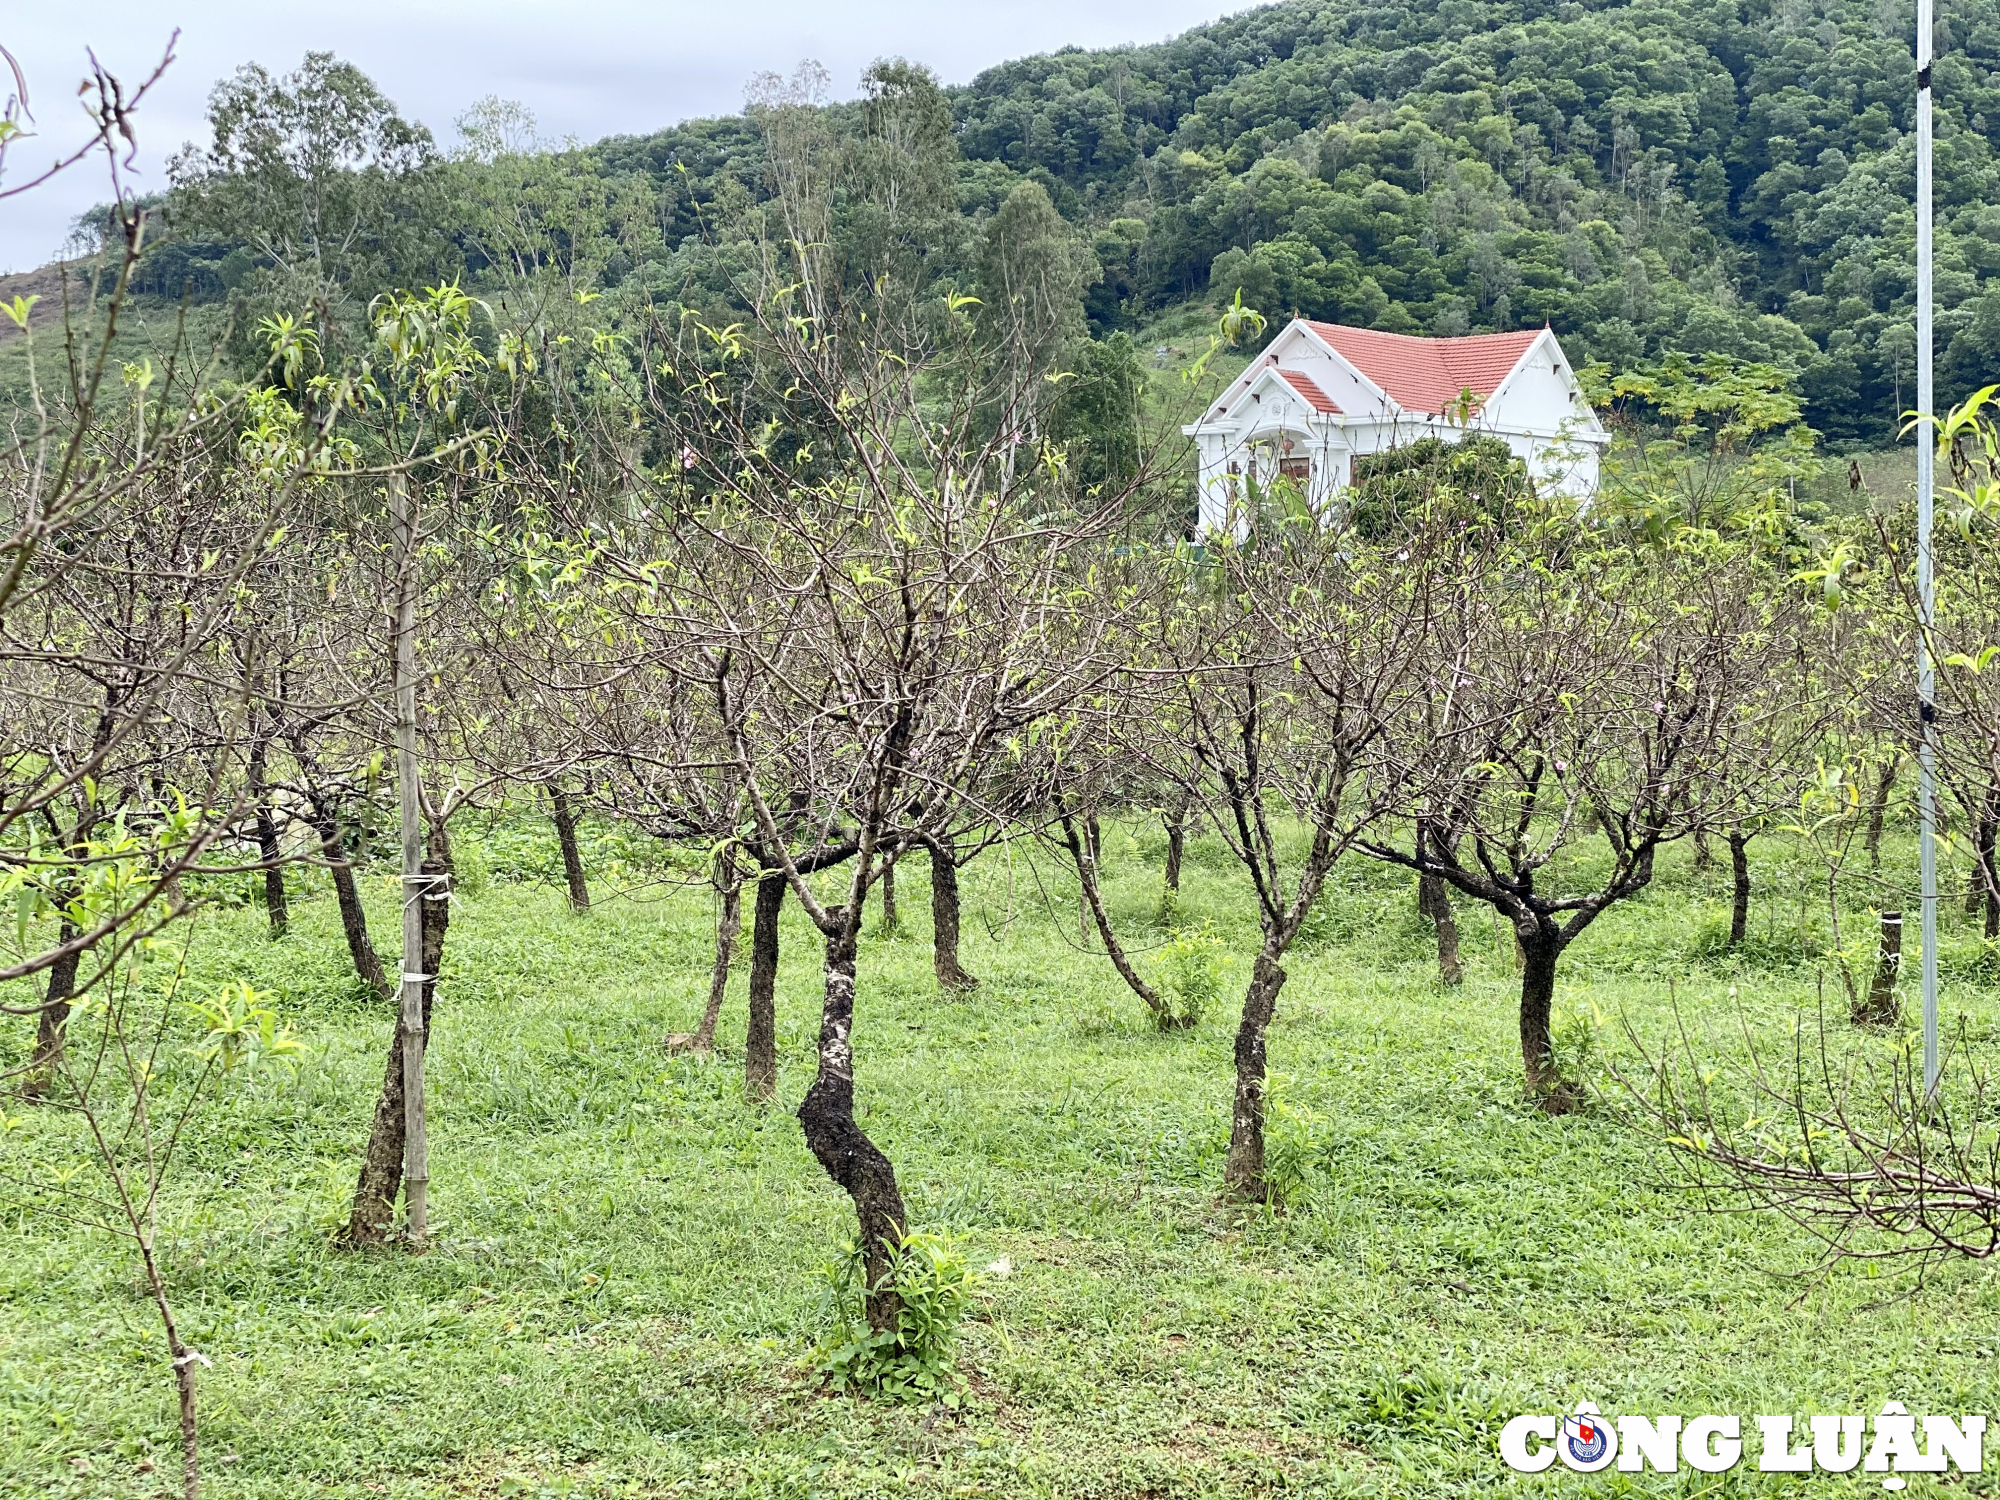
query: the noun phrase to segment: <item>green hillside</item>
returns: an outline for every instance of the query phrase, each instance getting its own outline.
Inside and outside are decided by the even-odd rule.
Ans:
[[[1672,349],[1772,361],[1794,373],[1813,425],[1837,447],[1881,447],[1914,394],[1912,59],[1905,8],[1868,0],[1698,0],[1685,4],[1479,3],[1385,6],[1293,0],[1214,23],[1157,46],[1057,53],[1008,63],[941,95],[919,68],[877,67],[867,101],[827,108],[822,121],[836,182],[833,241],[857,280],[896,245],[927,281],[977,291],[993,219],[1023,181],[1040,183],[1072,236],[1079,339],[1145,330],[1178,305],[1243,295],[1252,306],[1402,331],[1445,334],[1552,323],[1576,357],[1624,367]],[[741,278],[741,227],[766,205],[765,137],[754,119],[731,116],[562,152],[523,147],[517,113],[487,111],[455,152],[403,121],[358,73],[321,59],[322,94],[346,99],[331,153],[300,149],[310,112],[269,110],[284,81],[248,72],[218,91],[218,141],[206,173],[185,174],[140,285],[157,298],[246,304],[234,325],[243,341],[260,307],[307,296],[356,309],[383,287],[456,274],[490,291],[552,276],[567,288],[617,293],[601,311],[613,320],[672,306],[721,310]],[[1939,394],[1957,397],[2000,370],[2000,5],[1953,0],[1938,23]],[[884,149],[926,159],[934,180],[887,224],[867,189]]]
[[[1195,294],[1216,278],[1270,308],[1417,333],[1497,329],[1549,320],[1581,356],[1622,364],[1671,348],[1773,359],[1796,367],[1814,425],[1831,438],[1886,438],[1897,403],[1910,404],[1914,350],[1913,65],[1906,8],[1863,3],[1487,4],[1450,0],[1437,6],[1295,3],[1255,11],[1153,48],[1033,58],[988,72],[956,99],[966,157],[1048,175],[1065,210],[1093,220],[1107,277],[1092,306],[1105,319]],[[1952,392],[1982,384],[2000,364],[2000,226],[1994,146],[2000,137],[2000,6],[1946,5],[1938,32],[1940,381]]]

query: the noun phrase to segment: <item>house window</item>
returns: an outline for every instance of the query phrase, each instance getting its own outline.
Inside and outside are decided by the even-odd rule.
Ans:
[[[1309,484],[1311,472],[1311,463],[1308,458],[1280,458],[1278,469],[1280,476],[1291,479],[1303,486]]]

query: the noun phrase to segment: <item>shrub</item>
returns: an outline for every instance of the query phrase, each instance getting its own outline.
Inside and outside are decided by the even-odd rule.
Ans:
[[[1331,1119],[1302,1100],[1291,1097],[1291,1076],[1273,1072],[1266,1082],[1265,1157],[1264,1179],[1276,1204],[1296,1204],[1310,1188],[1315,1174],[1331,1153]]]
[[[868,1288],[860,1246],[852,1244],[844,1256],[823,1268],[827,1283],[825,1305],[832,1326],[817,1350],[819,1368],[839,1390],[859,1390],[901,1401],[937,1401],[956,1406],[962,1395],[962,1382],[954,1367],[953,1353],[958,1321],[983,1278],[968,1265],[956,1241],[945,1235],[911,1233],[893,1246],[884,1279],[901,1300],[896,1328],[875,1330],[864,1315]]]
[[[1553,1019],[1551,1042],[1551,1061],[1573,1106],[1584,1098],[1586,1090],[1599,1081],[1604,1071],[1602,1040],[1605,1018],[1603,1011],[1594,1001],[1585,1000],[1583,1008],[1560,1013]]]
[[[1219,998],[1228,961],[1223,941],[1214,934],[1211,923],[1205,922],[1199,927],[1177,927],[1161,949],[1155,962],[1161,995],[1177,1025],[1191,1026],[1197,1023],[1210,1005]]]

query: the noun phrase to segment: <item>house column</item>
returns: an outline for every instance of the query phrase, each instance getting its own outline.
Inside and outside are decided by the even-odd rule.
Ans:
[[[1197,539],[1226,532],[1230,508],[1230,477],[1227,471],[1228,436],[1224,433],[1204,432],[1197,436],[1198,462],[1198,495]]]
[[[1308,450],[1311,477],[1307,497],[1316,512],[1322,511],[1338,488],[1337,459],[1328,440],[1324,436],[1315,438]]]

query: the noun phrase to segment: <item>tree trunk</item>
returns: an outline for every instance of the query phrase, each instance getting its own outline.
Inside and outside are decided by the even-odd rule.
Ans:
[[[351,863],[348,859],[337,819],[330,809],[317,809],[317,830],[335,890],[344,934],[356,972],[366,984],[385,1000],[394,994],[369,935],[365,911],[361,903]]]
[[[1714,865],[1713,853],[1705,828],[1697,827],[1693,837],[1694,854],[1693,867],[1695,873],[1702,874],[1712,869]]]
[[[1163,815],[1167,838],[1167,847],[1164,880],[1163,909],[1176,905],[1180,887],[1185,848],[1185,833],[1189,802],[1184,797],[1170,813]]]
[[[741,891],[743,882],[732,858],[725,852],[718,861],[715,876],[720,901],[715,957],[707,1006],[692,1040],[691,1051],[705,1055],[711,1053],[720,1010],[726,994],[729,973],[741,925]]]
[[[1990,817],[1981,823],[1976,869],[1980,894],[1984,908],[1983,934],[1989,941],[2000,935],[2000,870],[1996,870],[1995,846],[1996,842],[1996,820]]]
[[[171,1343],[176,1380],[182,1455],[182,1500],[198,1500],[200,1491],[196,1377],[194,1353],[176,1340]]]
[[[1458,931],[1446,884],[1442,877],[1431,875],[1419,875],[1419,910],[1432,921],[1436,929],[1440,977],[1445,985],[1456,986],[1463,982],[1464,974]]]
[[[1896,987],[1900,967],[1903,919],[1900,912],[1884,911],[1880,917],[1880,934],[1877,964],[1865,1002],[1855,1008],[1852,1018],[1858,1024],[1893,1024],[1899,1017],[1899,1002]]]
[[[1255,960],[1234,1048],[1235,1084],[1230,1141],[1224,1176],[1225,1191],[1239,1199],[1267,1202],[1271,1192],[1265,1177],[1264,1109],[1267,1068],[1266,1034],[1275,1012],[1278,995],[1288,976],[1267,942]]]
[[[151,1295],[162,1321],[176,1383],[182,1466],[181,1500],[198,1500],[200,1486],[196,1365],[207,1363],[203,1356],[183,1343],[159,1267],[150,1224],[134,1216],[131,1220]],[[127,1201],[127,1214],[132,1214],[132,1205]]]
[[[1891,793],[1900,768],[1900,756],[1892,755],[1880,771],[1875,797],[1871,806],[1864,845],[1869,857],[1871,869],[1880,870],[1880,847],[1886,813]]]
[[[1090,904],[1080,885],[1078,900],[1078,932],[1077,936],[1079,952],[1090,953],[1090,938],[1092,923]],[[1096,862],[1099,839],[1099,831],[1095,817],[1089,817],[1084,820],[1082,831],[1084,842],[1092,861]]]
[[[287,930],[289,915],[284,871],[280,863],[281,849],[277,827],[268,795],[267,760],[268,741],[261,737],[253,740],[248,759],[247,777],[254,806],[254,821],[260,861],[264,865],[263,876],[264,900],[267,911],[271,938],[282,938]]]
[[[1149,1009],[1159,1030],[1167,1031],[1193,1025],[1194,1017],[1177,1015],[1131,965],[1111,926],[1096,877],[1096,861],[1078,835],[1073,819],[1059,798],[1056,804],[1068,848],[1078,873],[1083,894],[1107,953],[1119,975]]]
[[[882,894],[882,913],[881,932],[884,937],[894,937],[899,930],[899,917],[897,908],[894,860],[885,863],[880,883]]]
[[[855,1207],[868,1292],[866,1307],[870,1327],[880,1332],[897,1328],[901,1301],[886,1281],[892,1248],[905,1233],[906,1213],[892,1164],[859,1127],[854,1115],[854,1086],[851,1036],[854,1007],[858,920],[848,920],[846,911],[829,912],[840,930],[826,937],[823,1013],[816,1076],[797,1113],[808,1145],[830,1177],[850,1195]]]
[[[46,1098],[64,1056],[67,1021],[82,953],[72,953],[56,961],[49,969],[44,1002],[37,1016],[37,1036],[29,1066],[22,1078],[21,1093],[25,1100],[38,1103]],[[65,914],[59,926],[58,947],[73,941],[81,934],[75,922]]]
[[[360,1173],[343,1239],[350,1246],[379,1245],[386,1240],[401,1182],[405,1132],[405,1106],[403,1080],[404,1030],[399,1015],[391,1039],[382,1086],[375,1108]]]
[[[386,1239],[398,1193],[403,1185],[407,1119],[404,1065],[409,1040],[400,1014],[388,1053],[382,1090],[379,1096],[344,1239],[350,1245],[380,1244]],[[449,836],[441,825],[432,830],[422,873],[430,880],[412,891],[423,891],[419,907],[422,924],[422,973],[430,976],[422,985],[421,1027],[416,1041],[419,1047],[426,1045],[435,984],[450,920],[449,883],[452,868]]]
[[[1550,924],[1538,923],[1525,934],[1517,923],[1516,934],[1523,956],[1519,1030],[1526,1089],[1553,1112],[1561,1112],[1569,1103],[1553,1059],[1551,1021],[1556,970],[1563,944],[1559,932]]]
[[[1969,870],[1964,894],[1963,911],[1968,918],[1980,912],[1986,889],[1986,851],[1994,838],[1992,820],[1983,813],[1974,827],[1974,858]]]
[[[1973,840],[1974,858],[1968,877],[1964,899],[1964,914],[1970,918],[1980,912],[1990,881],[1991,852],[1996,834],[1996,809],[1991,795],[1983,800],[1975,823]]]
[[[760,1104],[768,1102],[776,1092],[777,1070],[775,1047],[775,986],[780,955],[779,922],[788,882],[783,870],[767,870],[759,877],[754,904],[751,962],[748,985],[748,1018],[745,1042],[745,1090],[748,1100]]]
[[[569,905],[574,912],[587,912],[591,904],[588,887],[578,844],[575,818],[566,790],[553,782],[548,785],[553,821],[557,834],[565,873]]]
[[[1735,826],[1728,833],[1733,885],[1731,925],[1728,945],[1732,950],[1742,943],[1746,935],[1751,889],[1749,867],[1747,859],[1747,846],[1750,836],[1739,826]]]
[[[975,988],[979,981],[962,967],[959,957],[960,921],[960,895],[957,867],[950,851],[940,840],[926,840],[932,871],[932,902],[935,976],[940,986],[948,991],[961,993]]]

